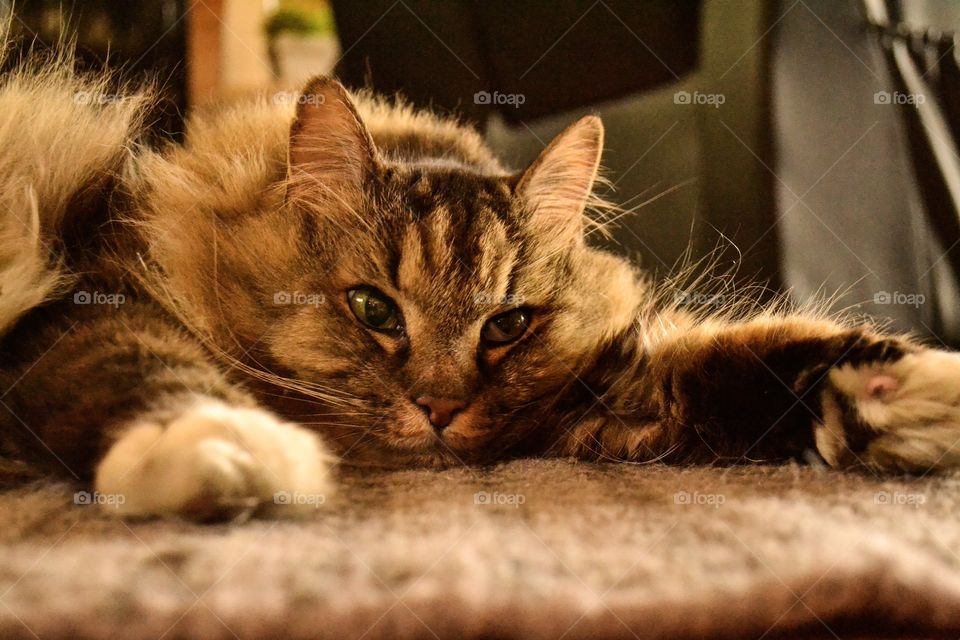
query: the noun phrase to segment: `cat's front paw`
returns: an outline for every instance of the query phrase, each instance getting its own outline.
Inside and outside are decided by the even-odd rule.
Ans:
[[[117,514],[125,516],[179,516],[201,521],[226,519],[254,513],[270,516],[300,515],[323,503],[331,492],[330,469],[332,460],[315,434],[300,427],[282,422],[272,414],[259,409],[233,407],[216,400],[200,400],[167,424],[146,421],[130,424],[97,467],[95,485],[97,493],[110,497]]]
[[[896,361],[862,366],[845,365],[832,370],[823,397],[823,421],[815,430],[817,448],[826,461],[834,466],[861,463],[878,470],[922,473],[931,470],[960,468],[960,354],[930,350],[905,355]]]

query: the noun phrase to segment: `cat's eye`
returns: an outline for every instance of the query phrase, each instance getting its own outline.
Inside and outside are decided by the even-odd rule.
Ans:
[[[365,325],[375,330],[387,332],[396,332],[402,330],[402,325],[399,312],[395,303],[383,293],[372,287],[358,287],[347,292],[348,303],[355,316]]]
[[[495,347],[515,341],[524,334],[529,326],[532,315],[528,309],[518,308],[498,315],[488,320],[481,331],[481,336],[486,346]]]

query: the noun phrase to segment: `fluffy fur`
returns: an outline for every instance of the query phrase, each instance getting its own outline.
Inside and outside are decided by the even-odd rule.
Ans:
[[[328,478],[329,458],[310,432],[279,422],[273,415],[255,408],[240,408],[202,399],[168,424],[144,420],[130,426],[98,466],[95,488],[101,495],[126,497],[116,507],[116,513],[124,516],[163,515],[186,515],[198,519],[246,515],[259,508],[265,512],[294,514],[307,512],[326,502],[333,494]],[[217,500],[209,499],[212,492]]]
[[[149,91],[120,95],[108,76],[86,77],[72,72],[73,59],[62,46],[58,52],[14,63],[0,85],[0,210],[4,211],[0,226],[0,332],[10,328],[24,312],[67,290],[68,278],[55,252],[71,224],[93,208],[103,207],[104,195],[128,159],[143,122],[143,115],[150,102]],[[0,24],[0,67],[7,65],[11,44]]]
[[[387,466],[481,464],[518,456],[569,455],[590,459],[721,463],[787,459],[815,449],[835,466],[862,465],[885,470],[951,468],[960,463],[951,438],[960,434],[953,382],[959,356],[927,350],[905,337],[811,313],[745,306],[725,297],[653,287],[630,263],[585,242],[597,223],[591,214],[603,140],[600,119],[588,116],[569,126],[523,172],[506,171],[470,127],[366,94],[352,95],[332,79],[317,78],[292,103],[265,99],[192,116],[184,144],[152,149],[138,143],[147,93],[77,101],[76,94],[102,95],[110,79],[78,77],[65,57],[21,66],[3,80],[0,165],[0,193],[21,199],[3,226],[22,236],[7,276],[17,283],[0,304],[9,329],[0,347],[2,454],[46,473],[67,472],[105,494],[124,497],[121,514],[214,518],[248,514],[297,514],[302,502],[276,497],[329,495],[330,450],[350,465]],[[366,323],[351,303],[355,290],[373,287],[393,310],[398,323],[387,330]],[[506,316],[523,319],[509,340],[489,341],[491,324]],[[460,408],[448,424],[435,425],[430,399]]]

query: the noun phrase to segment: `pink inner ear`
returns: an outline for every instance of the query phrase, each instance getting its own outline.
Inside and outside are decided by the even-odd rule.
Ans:
[[[581,216],[595,180],[603,144],[603,128],[599,118],[588,116],[571,125],[555,138],[527,170],[521,179],[518,190],[526,200],[534,214],[533,221],[542,228],[562,237],[574,232],[578,237],[583,233]]]
[[[866,390],[867,395],[872,398],[881,399],[887,394],[898,389],[899,385],[899,381],[891,376],[887,375],[878,375],[871,378],[867,381]]]
[[[332,201],[348,208],[356,207],[365,183],[376,165],[376,154],[373,142],[348,93],[338,82],[327,78],[316,78],[303,89],[302,95],[310,98],[299,101],[295,119],[291,125],[289,147],[289,198],[304,203],[309,202],[326,204]]]

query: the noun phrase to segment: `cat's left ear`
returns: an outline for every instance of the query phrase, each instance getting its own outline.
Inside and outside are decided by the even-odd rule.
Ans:
[[[553,140],[521,177],[517,186],[517,193],[531,216],[530,223],[554,237],[570,241],[583,240],[583,224],[582,215],[597,176],[603,144],[604,130],[600,119],[595,116],[587,116],[570,125]]]
[[[364,187],[374,172],[377,165],[376,148],[346,89],[336,80],[320,76],[308,82],[299,96],[296,114],[290,130],[288,160],[289,187],[288,198],[341,204],[347,207],[357,207],[362,196]]]

